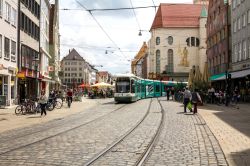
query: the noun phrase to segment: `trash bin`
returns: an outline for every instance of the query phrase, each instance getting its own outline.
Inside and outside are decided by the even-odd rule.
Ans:
[[[0,107],[5,107],[6,105],[6,96],[2,95],[1,97],[0,95]]]

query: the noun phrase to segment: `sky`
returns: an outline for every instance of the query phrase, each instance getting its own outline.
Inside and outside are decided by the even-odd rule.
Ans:
[[[112,74],[125,73],[131,73],[131,61],[136,55],[140,49],[144,41],[147,42],[150,38],[150,29],[154,19],[156,11],[155,8],[148,8],[131,10],[99,11],[91,11],[91,13],[85,10],[99,9],[122,8],[140,7],[153,6],[154,4],[157,6],[161,3],[192,3],[192,0],[60,0],[60,17],[61,53],[61,59],[68,54],[69,49],[75,48],[78,53],[88,62],[93,65],[100,71],[108,71]],[[142,31],[142,36],[138,36],[140,28]],[[62,10],[64,9],[70,9],[68,10]]]

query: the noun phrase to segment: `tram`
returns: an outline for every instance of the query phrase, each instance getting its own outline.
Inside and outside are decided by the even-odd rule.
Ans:
[[[136,76],[132,74],[120,74],[115,76],[116,80],[115,87],[114,100],[117,102],[134,102],[141,99],[150,98],[155,97],[166,96],[166,89],[169,87],[176,87],[178,83],[174,81],[161,81],[157,80],[143,79]],[[188,82],[184,82],[183,85],[186,86]]]

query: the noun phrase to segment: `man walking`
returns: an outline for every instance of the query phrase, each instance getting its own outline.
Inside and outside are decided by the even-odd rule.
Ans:
[[[184,113],[186,113],[186,109],[188,104],[191,100],[192,95],[191,94],[191,93],[186,86],[184,93],[183,92],[184,100]]]

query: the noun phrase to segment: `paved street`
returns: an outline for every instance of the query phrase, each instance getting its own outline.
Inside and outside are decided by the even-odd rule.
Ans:
[[[84,98],[83,102],[74,102],[71,109],[66,108],[49,112],[46,117],[40,118],[39,115],[17,116],[12,113],[13,109],[4,110],[0,110],[0,118],[8,120],[2,120],[0,124],[0,165],[82,165],[106,148],[127,132],[137,124],[147,112],[147,108],[150,108],[149,113],[141,124],[121,142],[110,150],[110,152],[100,158],[94,165],[133,165],[145,150],[159,125],[161,115],[160,110],[160,106],[155,97],[150,104],[151,99],[141,100],[135,103],[129,104],[115,104],[112,99],[98,99],[92,100]],[[247,105],[241,105],[239,110],[222,106],[211,105],[199,107],[199,115],[193,115],[189,113],[184,114],[182,104],[171,101],[167,101],[164,97],[159,99],[162,106],[165,112],[165,120],[163,124],[163,128],[155,145],[145,165],[210,165],[249,166],[250,132],[250,112]]]

